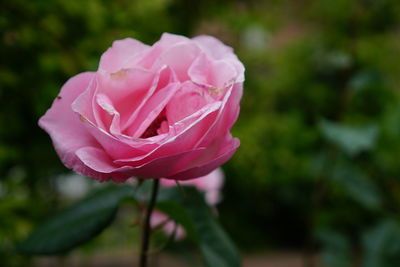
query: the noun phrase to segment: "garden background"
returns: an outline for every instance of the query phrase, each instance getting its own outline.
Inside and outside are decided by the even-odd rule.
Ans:
[[[109,47],[113,40],[132,37],[149,44],[158,40],[163,31],[190,36],[209,33],[233,47],[246,68],[246,81],[240,117],[233,129],[234,136],[240,137],[241,146],[233,158],[223,167],[226,178],[222,201],[218,208],[220,222],[238,246],[245,260],[252,255],[278,253],[290,251],[301,257],[303,266],[341,266],[392,267],[400,265],[400,0],[312,0],[290,1],[235,0],[231,1],[137,0],[34,1],[14,0],[0,2],[0,255],[1,266],[29,266],[38,260],[16,253],[15,246],[37,223],[99,186],[96,182],[73,175],[61,164],[46,133],[37,126],[38,119],[48,109],[63,83],[71,76],[87,70],[95,71],[101,54]],[[110,257],[135,246],[137,235],[135,228],[126,226],[131,208],[127,207],[113,226],[73,254],[89,266],[92,259],[104,254]],[[173,255],[186,255],[182,249],[191,245],[182,242],[166,248]],[[58,261],[68,261],[68,254]]]

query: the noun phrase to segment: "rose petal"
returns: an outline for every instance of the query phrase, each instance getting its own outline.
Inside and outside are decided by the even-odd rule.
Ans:
[[[124,68],[131,68],[135,66],[137,61],[141,58],[139,57],[148,50],[149,50],[150,46],[144,44],[134,39],[130,38],[119,40],[113,42],[112,47],[107,50],[102,56],[100,60],[99,69],[104,70],[110,72],[116,72]]]
[[[178,78],[181,82],[185,81],[189,79],[188,73],[188,69],[199,54],[200,50],[198,46],[194,43],[178,43],[169,48],[158,56],[153,66],[153,68],[157,69],[165,65],[169,66],[174,72]]]
[[[92,170],[91,173],[92,177],[96,178],[102,181],[112,178],[115,182],[123,182],[131,176],[129,173],[132,168],[127,166],[119,167],[112,162],[112,160],[107,153],[104,152],[104,150],[94,147],[83,147],[76,151],[76,156],[82,161],[84,165]],[[81,174],[86,175],[86,169],[80,172]]]
[[[98,75],[98,86],[96,94],[102,93],[108,96],[116,109],[121,115],[121,123],[123,124],[136,114],[140,108],[150,95],[154,93],[158,80],[159,74],[139,69],[125,69],[116,74],[114,73],[110,74],[106,73]]]
[[[162,85],[169,84],[171,72],[166,69],[155,76],[152,74],[148,76],[149,72],[136,69],[130,69],[124,72],[125,77],[119,77],[123,80],[115,80],[108,74],[97,75],[97,80],[98,88],[92,87],[80,96],[74,101],[73,106],[74,111],[80,114],[85,120],[87,129],[113,158],[124,158],[142,155],[154,148],[157,144],[149,143],[136,142],[128,137],[123,137],[119,125],[123,118],[120,118],[120,114],[125,111],[126,117],[130,113],[123,110],[121,111],[117,110],[122,106],[117,107],[115,103],[109,97],[113,88],[121,95],[126,92],[121,88],[117,88],[120,86],[133,87],[138,86],[136,93],[130,93],[130,97],[135,99],[129,101],[130,98],[126,98],[127,103],[126,106],[132,105],[132,113],[130,118],[139,113],[142,107],[149,103],[147,101],[157,89],[158,84]],[[149,84],[153,83],[151,79],[154,76],[155,82],[149,91],[148,88]],[[121,104],[121,98],[113,97],[114,101],[120,101]],[[101,86],[108,87],[104,91]],[[90,106],[94,111],[89,110]],[[128,93],[130,89],[125,89]],[[144,98],[141,102],[140,98]]]
[[[222,101],[222,104],[216,119],[215,119],[213,123],[209,125],[209,129],[198,141],[197,146],[206,146],[216,138],[221,132],[225,131],[229,131],[236,120],[237,120],[240,108],[239,103],[242,95],[243,89],[242,84],[238,83],[229,88],[224,97]]]
[[[169,124],[173,124],[184,119],[202,108],[213,101],[210,95],[202,88],[200,88],[191,82],[186,82],[182,84],[180,89],[174,96],[171,100],[166,107],[166,113],[168,120]]]
[[[221,59],[225,58],[230,55],[233,54],[233,50],[231,47],[227,46],[217,39],[211,36],[207,35],[199,35],[201,36],[197,36],[192,39],[196,44],[200,46],[202,50],[206,52],[209,55],[216,59]]]
[[[240,144],[240,140],[232,137],[232,141],[226,144],[226,145],[219,154],[219,155],[211,157],[208,161],[200,164],[189,169],[182,171],[176,173],[167,177],[165,177],[166,179],[185,180],[191,179],[199,177],[206,175],[229,160],[233,155],[236,151]]]
[[[99,180],[103,181],[107,179],[111,179],[116,182],[123,182],[130,177],[134,176],[144,178],[160,178],[169,175],[174,168],[179,168],[179,164],[184,160],[191,158],[196,158],[204,152],[204,148],[194,149],[196,150],[188,151],[172,156],[160,157],[145,163],[146,164],[132,166],[126,165],[121,166],[111,159],[109,155],[99,148],[93,147],[83,147],[76,151],[76,155],[86,168],[82,169],[73,169],[81,174],[86,175],[90,174],[90,176]],[[150,172],[152,176],[148,176]]]
[[[236,79],[236,69],[232,65],[227,62],[223,60],[211,60],[207,58],[206,54],[202,53],[196,59],[188,70],[188,74],[191,80],[196,83],[204,85],[207,89],[217,91],[215,92],[221,91],[225,88],[232,84]]]
[[[157,144],[153,150],[145,154],[136,157],[126,158],[120,158],[115,161],[121,163],[124,162],[130,162],[130,164],[140,164],[144,163],[149,160],[152,160],[158,157],[165,155],[174,155],[181,152],[190,150],[200,146],[193,146],[203,135],[208,129],[208,125],[210,125],[215,118],[218,110],[221,104],[220,102],[215,102],[205,107],[200,111],[196,114],[196,118],[190,125],[186,127],[182,130],[177,133],[175,130],[168,133],[168,138],[164,138],[162,142]]]
[[[243,65],[234,53],[232,48],[225,45],[220,41],[214,37],[205,35],[201,35],[194,38],[193,39],[196,43],[206,54],[211,56],[215,59],[220,60],[225,60],[229,62],[233,65],[236,70],[236,82],[244,82],[244,71],[245,69]]]
[[[169,67],[162,67],[156,74],[150,88],[148,89],[146,94],[134,111],[130,113],[129,117],[125,120],[121,126],[121,131],[127,131],[128,128],[131,128],[132,123],[134,122],[144,106],[145,106],[147,102],[154,94],[156,92],[161,89],[166,87],[168,84],[177,82],[177,79],[175,75]],[[131,105],[129,101],[126,101],[126,105],[130,106]]]
[[[177,91],[181,85],[178,83],[171,83],[163,89],[161,89],[150,98],[145,104],[138,115],[136,120],[135,120],[127,131],[128,135],[133,136],[131,137],[137,138],[141,136],[144,132],[157,117],[165,107],[169,101]]]
[[[149,69],[153,66],[155,61],[159,58],[162,53],[171,47],[178,44],[186,43],[190,43],[193,42],[189,39],[183,36],[168,33],[164,33],[161,37],[160,40],[155,43],[143,56],[138,63],[138,65]]]
[[[178,154],[165,156],[156,158],[145,163],[139,166],[135,166],[132,175],[143,178],[160,178],[164,177],[169,176],[173,169],[182,168],[182,163],[190,159],[199,157],[204,152],[205,148],[199,148],[184,152]]]
[[[75,170],[85,169],[85,167],[79,159],[75,156],[75,151],[85,146],[90,145],[94,147],[98,146],[96,139],[91,136],[87,131],[83,123],[80,119],[78,115],[74,113],[71,107],[72,101],[85,90],[86,90],[95,74],[91,72],[86,72],[77,75],[68,80],[63,86],[59,95],[54,101],[52,107],[47,111],[45,115],[40,118],[39,122],[39,126],[49,133],[59,157],[66,166]]]

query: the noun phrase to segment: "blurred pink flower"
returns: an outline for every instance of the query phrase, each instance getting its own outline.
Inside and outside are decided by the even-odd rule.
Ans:
[[[179,182],[180,185],[194,186],[199,190],[205,193],[206,202],[213,207],[220,202],[221,198],[221,190],[223,185],[224,179],[224,175],[221,169],[219,168],[205,176],[195,179],[184,181]],[[175,239],[182,239],[186,235],[185,231],[182,226],[178,225],[173,221],[169,220],[168,216],[159,211],[154,210],[152,214],[151,221],[151,225],[153,228],[163,224],[162,228],[164,232],[168,235],[175,233]],[[177,186],[176,182],[172,180],[162,179],[160,181],[160,185],[164,187],[168,187]]]

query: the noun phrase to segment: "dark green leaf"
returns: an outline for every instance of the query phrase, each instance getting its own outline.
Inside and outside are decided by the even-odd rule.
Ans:
[[[183,226],[192,240],[198,245],[202,254],[206,266],[233,267],[240,266],[240,258],[237,250],[230,239],[217,222],[208,206],[205,202],[203,196],[199,191],[192,187],[184,187],[180,190],[177,186],[172,188],[165,188],[161,189],[157,205],[157,209],[163,212]]]
[[[364,175],[362,171],[354,166],[348,164],[340,163],[335,166],[333,170],[332,177],[333,181],[339,184],[346,190],[348,195],[355,200],[365,207],[369,209],[375,210],[380,208],[382,203],[382,198],[380,193],[374,183]]]
[[[55,215],[47,220],[31,233],[19,246],[19,251],[26,254],[56,254],[66,252],[90,240],[99,234],[102,230],[106,228],[114,218],[119,204],[121,200],[133,194],[133,188],[130,186],[114,186],[105,188],[94,193],[85,199],[77,203],[71,207]]]
[[[355,93],[361,92],[362,91],[368,88],[377,87],[378,87],[381,82],[381,78],[378,73],[371,71],[362,71],[353,76],[349,82],[349,88]]]
[[[200,247],[205,261],[208,266],[225,266],[229,267],[240,266],[240,261],[238,253],[232,242],[216,221],[204,199],[204,197],[194,188],[185,188],[186,196],[183,200],[183,204],[192,220],[195,229],[197,233],[197,241]]]
[[[374,145],[378,135],[378,127],[374,125],[360,126],[353,126],[343,125],[331,122],[326,120],[322,120],[319,125],[322,135],[330,142],[336,145],[340,148],[346,153],[351,156],[357,155],[358,153],[372,149]]]
[[[387,220],[383,221],[368,231],[363,235],[363,241],[364,253],[365,257],[363,267],[395,267],[400,266],[400,226],[397,221]]]
[[[322,246],[321,258],[326,266],[333,267],[342,267],[351,266],[351,246],[349,240],[343,235],[335,231],[328,229],[320,229],[317,233],[317,239],[321,242]]]

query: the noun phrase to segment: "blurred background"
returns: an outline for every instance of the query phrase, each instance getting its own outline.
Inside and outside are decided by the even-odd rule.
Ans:
[[[29,233],[32,227],[54,212],[82,197],[99,183],[72,174],[61,164],[55,153],[48,135],[37,126],[38,119],[48,109],[63,83],[71,76],[87,70],[96,71],[100,56],[115,40],[131,36],[151,45],[165,32],[194,36],[201,34],[212,34],[233,48],[246,67],[245,89],[240,117],[232,132],[241,139],[241,147],[229,163],[223,166],[226,182],[223,192],[224,198],[218,208],[221,223],[240,249],[246,266],[342,266],[390,267],[400,266],[400,0],[303,0],[295,1],[229,0],[222,1],[140,0],[30,1],[0,1],[0,257],[2,266],[28,266],[35,263],[41,266],[47,263],[43,259],[31,258],[15,253],[15,244]],[[129,255],[137,238],[124,221],[132,218],[122,217],[97,238],[77,251],[56,259],[59,265],[73,261],[79,266],[98,266]],[[171,256],[180,249],[171,247]]]

